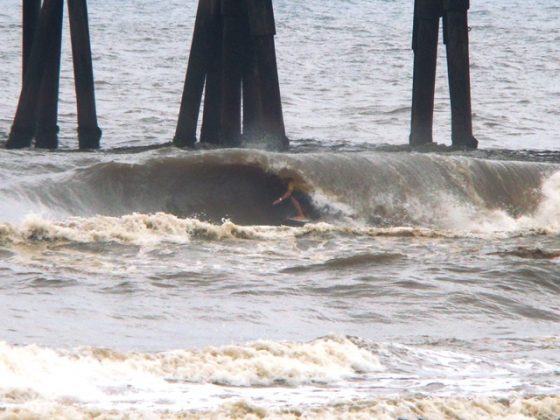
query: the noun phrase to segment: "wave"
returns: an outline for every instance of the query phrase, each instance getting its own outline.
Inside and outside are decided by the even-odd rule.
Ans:
[[[327,235],[362,237],[425,238],[437,238],[486,237],[489,231],[484,231],[479,233],[417,227],[383,227],[336,225],[323,222],[309,223],[303,227],[273,226],[260,225],[254,226],[238,225],[229,220],[213,223],[191,218],[180,218],[174,215],[165,213],[143,214],[135,213],[119,217],[102,216],[88,217],[70,217],[60,221],[55,221],[36,215],[27,216],[21,224],[0,223],[0,245],[11,246],[55,243],[61,245],[68,244],[101,243],[112,242],[127,245],[154,245],[162,242],[180,244],[190,243],[194,240],[220,241],[229,240],[284,241],[309,236],[321,237]],[[360,254],[345,258],[336,258],[325,263],[308,266],[305,270],[335,269],[352,266],[365,265],[375,262],[388,262],[406,257],[394,252],[393,254]],[[560,229],[540,228],[533,219],[516,221],[518,225],[528,228],[522,231],[516,230],[504,235],[532,235],[557,234]],[[503,256],[511,255],[529,258],[559,258],[558,250],[521,249],[496,253]]]
[[[341,337],[327,337],[304,343],[259,341],[245,345],[232,345],[220,347],[209,347],[199,350],[179,350],[156,354],[142,353],[122,353],[108,349],[87,347],[71,350],[54,350],[37,346],[15,347],[0,343],[2,357],[0,385],[3,389],[36,377],[25,386],[35,387],[38,393],[48,392],[48,378],[61,367],[65,367],[62,374],[80,370],[84,376],[70,381],[77,382],[84,379],[97,379],[101,376],[113,377],[120,376],[122,380],[131,382],[134,378],[148,380],[158,377],[172,383],[207,383],[247,387],[251,386],[296,385],[316,383],[327,384],[351,378],[361,373],[382,370],[378,358],[366,349],[361,349],[349,339]],[[60,384],[68,391],[72,384]],[[26,379],[25,374],[31,375]]]
[[[312,200],[306,211],[318,221],[339,225],[390,227],[402,226],[442,229],[468,229],[510,230],[520,228],[560,227],[559,195],[560,179],[557,165],[544,163],[497,161],[450,155],[403,153],[315,153],[287,154],[248,150],[221,150],[196,152],[171,156],[145,155],[125,156],[119,161],[113,156],[111,161],[76,165],[66,171],[54,170],[41,176],[26,177],[21,183],[14,179],[0,190],[0,197],[4,198],[4,214],[17,214],[20,218],[27,213],[43,214],[51,218],[106,216],[119,217],[136,213],[166,213],[182,218],[194,218],[216,224],[227,218],[237,225],[278,225],[294,211],[289,202],[273,207],[272,202],[286,190],[286,179],[293,178],[306,185]]]
[[[36,243],[79,243],[112,242],[137,245],[155,244],[160,242],[179,243],[187,243],[195,239],[214,240],[244,239],[249,240],[283,240],[310,235],[323,235],[327,234],[375,237],[422,237],[431,238],[454,237],[454,233],[428,229],[408,227],[386,228],[337,226],[325,223],[312,223],[300,228],[281,226],[249,226],[237,225],[227,219],[217,224],[189,218],[184,219],[167,213],[157,213],[153,214],[134,214],[117,217],[99,216],[87,218],[72,217],[61,221],[54,221],[38,216],[29,216],[20,224],[0,223],[0,244],[29,245]]]
[[[504,418],[511,415],[546,418],[559,412],[558,388],[554,380],[557,365],[533,360],[509,360],[508,355],[486,356],[482,359],[457,349],[387,343],[372,343],[356,337],[326,336],[307,342],[277,342],[264,340],[243,344],[156,353],[122,352],[104,348],[86,347],[63,350],[30,345],[21,347],[0,342],[0,407],[2,415],[24,413],[30,416],[86,418],[96,411],[101,418],[115,416],[187,418],[225,417],[245,418],[257,411],[270,418],[289,418],[290,413],[302,412],[312,417],[332,416],[343,418],[352,412],[359,418],[409,416],[413,413],[431,418],[446,418],[451,412],[462,418]],[[530,343],[536,348],[554,354],[560,342],[557,337],[546,337]],[[521,388],[526,396],[517,396]]]
[[[357,420],[364,419],[388,420],[425,418],[439,420],[454,418],[467,418],[475,420],[531,420],[535,419],[556,420],[560,411],[560,398],[552,396],[523,396],[508,398],[436,398],[420,397],[392,399],[387,398],[356,401],[350,404],[326,404],[319,407],[272,409],[244,400],[221,403],[215,410],[194,411],[190,410],[173,412],[156,408],[146,409],[133,408],[123,409],[92,408],[69,402],[42,402],[40,404],[9,407],[2,409],[5,418],[113,419],[118,418],[183,420],[226,419],[244,419],[297,420],[303,418],[349,419]]]

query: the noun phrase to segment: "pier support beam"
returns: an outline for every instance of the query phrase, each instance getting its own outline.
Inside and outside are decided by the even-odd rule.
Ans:
[[[36,30],[38,22],[41,6],[41,0],[23,0],[23,39],[22,52],[23,50],[22,59],[22,82],[27,68],[27,67]]]
[[[54,149],[58,147],[58,136],[59,128],[57,124],[58,116],[59,82],[60,78],[61,51],[63,16],[63,0],[52,0],[55,5],[54,10],[49,21],[49,29],[47,39],[47,53],[44,65],[43,74],[36,112],[37,123],[35,137],[37,148]]]
[[[446,46],[452,116],[452,146],[476,148],[478,144],[472,133],[472,118],[470,88],[467,11],[469,7],[469,0],[415,0],[413,38],[414,64],[413,87],[411,118],[411,131],[409,141],[411,145],[419,145],[433,142],[433,121],[439,21],[443,16],[443,24],[444,42]]]
[[[196,131],[203,87],[205,95],[202,126],[200,136],[200,142],[230,147],[245,143],[261,144],[266,141],[268,147],[282,150],[288,146],[288,140],[285,134],[274,44],[275,26],[271,0],[200,0],[198,9],[178,123],[174,140],[174,145],[192,147],[196,142]]]
[[[252,38],[252,43],[254,74],[253,82],[256,81],[258,97],[257,104],[257,119],[255,129],[255,135],[278,143],[283,148],[287,148],[289,144],[285,133],[279,83],[274,38],[276,31],[272,4],[272,0],[248,0],[248,6],[250,34]]]
[[[240,61],[242,45],[241,44],[242,37],[241,33],[243,29],[241,20],[242,16],[242,11],[239,6],[239,0],[222,0],[222,10],[221,10],[223,30],[222,39],[222,67],[221,71],[222,83],[222,102],[221,119],[222,131],[220,141],[220,145],[225,146],[236,146],[240,144],[241,140],[241,92],[242,86],[241,65]]]
[[[472,123],[471,98],[468,23],[467,13],[469,8],[469,0],[444,0],[444,16],[443,20],[444,34],[444,42],[446,47],[452,118],[452,142],[454,146],[473,148],[477,148],[478,142],[473,136]]]
[[[413,37],[412,48],[414,52],[414,64],[410,144],[417,145],[434,142],[432,133],[437,59],[437,54],[439,23],[442,13],[441,0],[417,0],[415,3]]]
[[[100,140],[102,133],[98,126],[95,99],[93,70],[88,18],[87,4],[86,0],[68,0],[68,7],[70,23],[72,49],[77,107],[78,131],[79,149],[96,149],[100,147]]]
[[[207,72],[205,76],[205,93],[203,117],[200,138],[201,143],[219,145],[222,135],[221,114],[223,98],[222,95],[222,84],[223,80],[222,76],[223,44],[223,30],[220,0],[212,0],[211,18],[212,22],[210,26],[209,34],[208,55],[208,65]],[[201,110],[197,109],[197,113]]]
[[[24,22],[23,79],[22,87],[15,116],[7,143],[7,148],[17,148],[30,147],[34,137],[38,148],[56,148],[58,144],[57,132],[58,101],[63,13],[63,0],[44,0],[40,9],[40,14],[36,14],[41,1],[24,0],[23,7]],[[98,148],[101,131],[97,125],[93,81],[93,75],[87,15],[86,0],[68,0],[78,108],[78,128],[80,148]]]
[[[193,36],[183,92],[179,117],[174,139],[174,145],[181,147],[193,147],[196,142],[196,134],[199,114],[206,75],[208,73],[210,58],[209,52],[211,49],[211,39],[213,26],[212,7],[212,0],[200,0],[198,6]]]
[[[7,143],[7,148],[20,148],[29,147],[34,137],[37,124],[37,102],[38,102],[47,62],[49,55],[49,47],[53,32],[52,22],[56,22],[56,16],[59,9],[61,0],[45,0],[41,9],[30,52],[25,67],[25,74],[23,79],[22,88],[18,103],[17,109]]]

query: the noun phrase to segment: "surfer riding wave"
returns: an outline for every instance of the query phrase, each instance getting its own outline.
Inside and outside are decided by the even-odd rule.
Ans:
[[[308,186],[301,182],[298,182],[293,179],[289,179],[287,185],[287,190],[283,195],[275,200],[272,204],[276,206],[289,198],[297,214],[291,218],[293,219],[298,220],[307,220],[308,218],[305,213],[304,208],[311,208],[311,200],[308,194],[309,190]]]

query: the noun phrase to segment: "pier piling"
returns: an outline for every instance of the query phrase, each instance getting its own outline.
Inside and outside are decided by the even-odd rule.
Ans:
[[[58,116],[59,82],[60,78],[61,51],[63,16],[63,0],[52,0],[54,7],[53,12],[49,17],[47,39],[47,54],[45,58],[43,73],[36,112],[37,123],[35,137],[35,144],[37,148],[42,148],[53,149],[58,147],[58,134],[59,128],[57,124]]]
[[[241,24],[241,10],[237,0],[222,0],[222,17],[223,31],[222,38],[223,48],[222,52],[223,56],[222,67],[222,103],[221,120],[223,128],[221,133],[220,144],[224,146],[235,146],[239,145],[241,138],[241,97],[242,82],[240,56],[241,58],[241,33],[242,29]]]
[[[63,14],[64,0],[44,0],[41,7],[41,1],[25,0],[23,4],[23,82],[16,112],[7,144],[7,148],[21,148],[31,146],[34,137],[38,148],[56,148],[58,144],[58,128],[57,124]],[[78,132],[80,149],[98,148],[101,131],[98,126],[95,105],[92,62],[87,13],[86,0],[68,0],[78,112]]]
[[[229,147],[236,146],[244,142],[261,142],[265,140],[275,148],[283,149],[288,146],[283,119],[274,42],[275,26],[271,0],[200,0],[197,15],[178,122],[174,141],[174,145],[193,147],[196,141],[196,129],[202,92],[204,84],[204,106],[200,142]]]
[[[437,59],[437,52],[439,28],[439,22],[443,12],[440,0],[417,0],[415,4],[413,37],[414,65],[410,144],[417,145],[434,142],[432,133]]]
[[[192,147],[196,144],[203,94],[204,103],[199,142],[229,147],[252,143],[283,150],[289,146],[284,124],[274,38],[276,31],[272,0],[199,0],[194,30],[176,130],[173,142],[178,147]],[[413,90],[412,95],[410,145],[433,143],[433,126],[439,23],[443,18],[443,39],[446,49],[451,108],[451,130],[452,144],[457,147],[476,148],[479,143],[473,135],[471,100],[468,12],[470,0],[415,0],[412,48],[414,52]],[[7,146],[11,148],[30,147],[34,138],[38,148],[56,148],[58,144],[58,97],[60,73],[61,45],[64,0],[23,0],[22,87]],[[77,107],[79,149],[98,149],[102,133],[98,125],[95,98],[91,45],[88,21],[87,0],[67,0],[70,24]]]
[[[36,30],[38,22],[41,6],[41,0],[23,0],[23,38],[22,51],[23,51],[22,58],[22,83],[26,71]]]
[[[30,146],[34,136],[37,124],[37,103],[41,89],[42,82],[45,71],[45,64],[48,58],[49,36],[52,32],[49,24],[56,17],[58,0],[45,0],[41,9],[28,59],[25,66],[25,73],[23,79],[22,87],[14,119],[7,143],[7,148],[22,148]]]
[[[470,73],[468,23],[467,12],[469,8],[469,0],[444,0],[444,42],[446,47],[452,118],[452,142],[454,146],[476,148],[478,144],[472,133],[472,123]]]
[[[272,0],[247,0],[250,32],[252,39],[253,54],[259,100],[257,103],[260,108],[257,113],[260,117],[261,121],[257,123],[257,135],[260,137],[264,136],[281,141],[281,146],[287,149],[288,143],[285,133],[276,58],[274,38],[276,31]]]
[[[467,12],[469,8],[469,0],[415,0],[413,36],[414,66],[411,118],[411,131],[409,141],[410,145],[419,145],[433,142],[433,121],[439,21],[443,16],[443,32],[446,48],[452,119],[452,145],[459,147],[476,148],[478,144],[472,133],[472,118],[471,103]]]
[[[70,25],[73,61],[77,107],[78,131],[79,149],[95,149],[100,147],[100,140],[102,133],[98,126],[95,100],[93,68],[88,20],[87,0],[68,0],[68,6]]]
[[[179,114],[179,118],[174,139],[174,144],[180,147],[193,147],[196,142],[196,133],[200,108],[203,94],[206,75],[208,73],[210,58],[212,30],[214,26],[212,20],[212,0],[200,0],[198,6],[193,36],[181,103],[181,108]]]
[[[257,138],[262,130],[258,129],[258,122],[262,120],[262,108],[262,101],[259,95],[258,82],[258,74],[255,63],[255,54],[252,39],[249,33],[245,33],[243,42],[247,47],[243,53],[242,68],[243,86],[243,117],[243,129],[244,135],[248,138]]]
[[[218,145],[222,134],[221,116],[222,104],[222,86],[223,34],[223,30],[221,12],[221,4],[220,0],[213,0],[211,12],[211,21],[209,33],[208,53],[208,65],[205,83],[203,120],[201,129],[200,140],[203,143]]]

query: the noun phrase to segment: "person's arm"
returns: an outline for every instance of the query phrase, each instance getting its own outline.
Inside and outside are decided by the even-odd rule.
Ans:
[[[288,184],[288,188],[286,192],[280,197],[273,202],[273,205],[276,205],[282,202],[287,199],[292,195],[293,191],[294,188],[292,183],[291,182]]]

